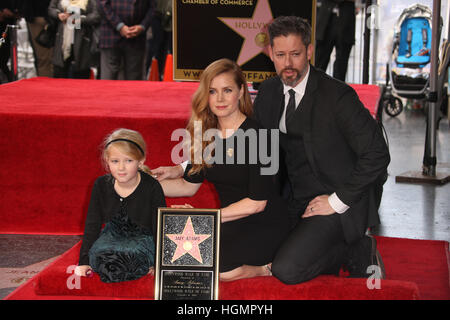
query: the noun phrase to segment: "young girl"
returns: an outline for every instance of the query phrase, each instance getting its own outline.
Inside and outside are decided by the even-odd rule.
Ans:
[[[150,175],[150,170],[144,164],[146,157],[146,145],[143,138],[138,132],[127,129],[118,129],[106,137],[103,146],[102,158],[105,168],[109,173],[98,178],[94,184],[86,220],[83,241],[80,251],[79,266],[75,269],[76,274],[83,276],[90,276],[92,270],[98,273],[103,282],[117,282],[137,279],[147,274],[154,263],[155,244],[153,236],[156,232],[157,208],[166,206],[163,192],[159,182]],[[101,227],[106,223],[102,231]]]

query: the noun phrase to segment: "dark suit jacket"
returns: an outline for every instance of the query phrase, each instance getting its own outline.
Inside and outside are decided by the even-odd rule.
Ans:
[[[292,131],[293,135],[299,134],[302,127],[304,145],[308,160],[314,174],[319,180],[331,193],[336,191],[338,198],[351,208],[341,215],[341,219],[346,239],[350,243],[358,239],[364,234],[368,227],[379,224],[378,207],[379,203],[376,198],[374,185],[378,178],[385,173],[390,158],[387,146],[379,126],[359,99],[356,93],[350,86],[327,75],[311,66],[305,93],[291,121],[297,123]],[[254,103],[255,118],[264,127],[268,129],[278,129],[280,119],[284,106],[283,84],[277,76],[262,83]],[[303,109],[303,117],[299,116],[299,109]]]

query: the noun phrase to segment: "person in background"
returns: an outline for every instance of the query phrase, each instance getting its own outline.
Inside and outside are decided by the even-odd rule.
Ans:
[[[336,51],[336,59],[333,66],[333,77],[342,81],[345,81],[349,57],[352,48],[355,41],[355,0],[321,0],[318,4],[316,27],[316,44],[315,67],[324,71],[326,70],[334,47]]]
[[[163,79],[163,75],[165,66],[166,55],[172,53],[172,0],[157,0],[157,4],[155,10],[151,28],[152,36],[147,42],[147,49],[146,70],[149,70],[153,59],[157,59],[160,79]]]
[[[104,282],[118,282],[138,279],[150,272],[155,260],[155,240],[158,207],[166,207],[165,198],[159,182],[151,176],[149,168],[144,165],[146,158],[146,143],[139,132],[128,129],[117,129],[106,137],[103,144],[102,160],[105,167],[109,173],[96,179],[93,188],[86,219],[85,227],[79,259],[79,266],[75,269],[75,273],[80,276],[89,276],[94,271],[99,274],[100,278]],[[103,230],[102,224],[106,224]]]
[[[95,0],[51,0],[48,10],[49,17],[58,20],[58,26],[53,54],[52,62],[54,66],[54,78],[61,78],[89,79],[90,75],[90,69],[92,62],[91,58],[92,38],[93,29],[100,21],[100,17],[96,8],[96,4]],[[77,26],[77,19],[74,19],[74,6],[80,13],[80,25]]]
[[[33,49],[35,61],[36,75],[42,77],[53,77],[53,66],[52,61],[53,51],[53,47],[44,47],[36,41],[36,38],[43,29],[52,24],[56,24],[56,20],[49,18],[48,13],[48,8],[51,0],[35,0],[25,2],[24,17],[26,19],[30,43]]]
[[[143,80],[145,57],[146,31],[149,27],[152,21],[153,9],[154,5],[153,0],[137,0],[133,1],[121,0],[97,0],[99,10],[102,16],[100,28],[99,44],[100,52],[100,79],[117,80],[122,64],[123,66],[125,80]]]

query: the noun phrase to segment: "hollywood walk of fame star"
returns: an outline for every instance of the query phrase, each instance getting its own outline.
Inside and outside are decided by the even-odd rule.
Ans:
[[[244,38],[244,42],[242,46],[236,63],[241,66],[262,52],[268,55],[268,43],[267,24],[273,20],[273,16],[271,10],[268,0],[259,0],[251,18],[217,18]]]
[[[176,243],[177,247],[171,261],[172,263],[179,258],[187,253],[191,255],[195,259],[202,264],[203,262],[198,245],[207,239],[212,235],[208,234],[195,234],[190,215],[187,220],[186,224],[181,234],[167,234],[166,236],[171,240]]]

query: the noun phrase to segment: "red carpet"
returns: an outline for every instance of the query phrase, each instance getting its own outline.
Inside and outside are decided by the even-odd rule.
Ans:
[[[141,81],[105,81],[34,78],[0,86],[1,105],[0,110],[0,180],[0,233],[82,234],[92,184],[96,177],[103,173],[100,162],[99,145],[106,134],[119,127],[124,127],[141,131],[148,144],[147,164],[151,167],[171,164],[170,152],[179,141],[170,141],[172,131],[177,128],[184,128],[189,114],[191,96],[199,84],[191,83]],[[388,280],[382,281],[382,290],[368,290],[364,279],[350,279],[324,276],[298,286],[285,286],[274,278],[250,279],[221,284],[220,299],[415,299],[419,298],[426,299],[449,299],[448,242],[380,238],[379,243],[387,270]],[[66,284],[67,276],[66,267],[77,262],[78,248],[75,247],[41,273],[10,295],[8,299],[42,299],[93,298],[108,299],[115,297],[152,299],[153,277],[147,277],[133,282],[110,285],[102,284],[97,277],[82,280],[82,289],[68,291]],[[218,207],[217,197],[211,185],[205,184],[193,199],[168,199],[168,204],[189,202],[195,207]],[[378,86],[355,85],[356,90],[364,104],[374,116],[379,94]]]
[[[292,300],[315,299],[373,299],[377,300],[410,299],[450,299],[449,276],[448,243],[443,241],[436,241],[401,239],[377,237],[379,248],[386,266],[387,279],[381,281],[380,289],[367,289],[366,279],[353,279],[330,276],[321,276],[311,281],[297,285],[284,285],[273,277],[265,277],[220,283],[220,300],[266,300],[277,299]],[[154,278],[149,275],[138,280],[113,284],[106,284],[101,282],[96,274],[91,278],[81,278],[80,289],[69,289],[66,283],[70,274],[66,273],[67,267],[77,262],[80,244],[77,244],[39,274],[12,293],[6,298],[11,300],[34,299],[112,299],[116,298],[153,299]]]

